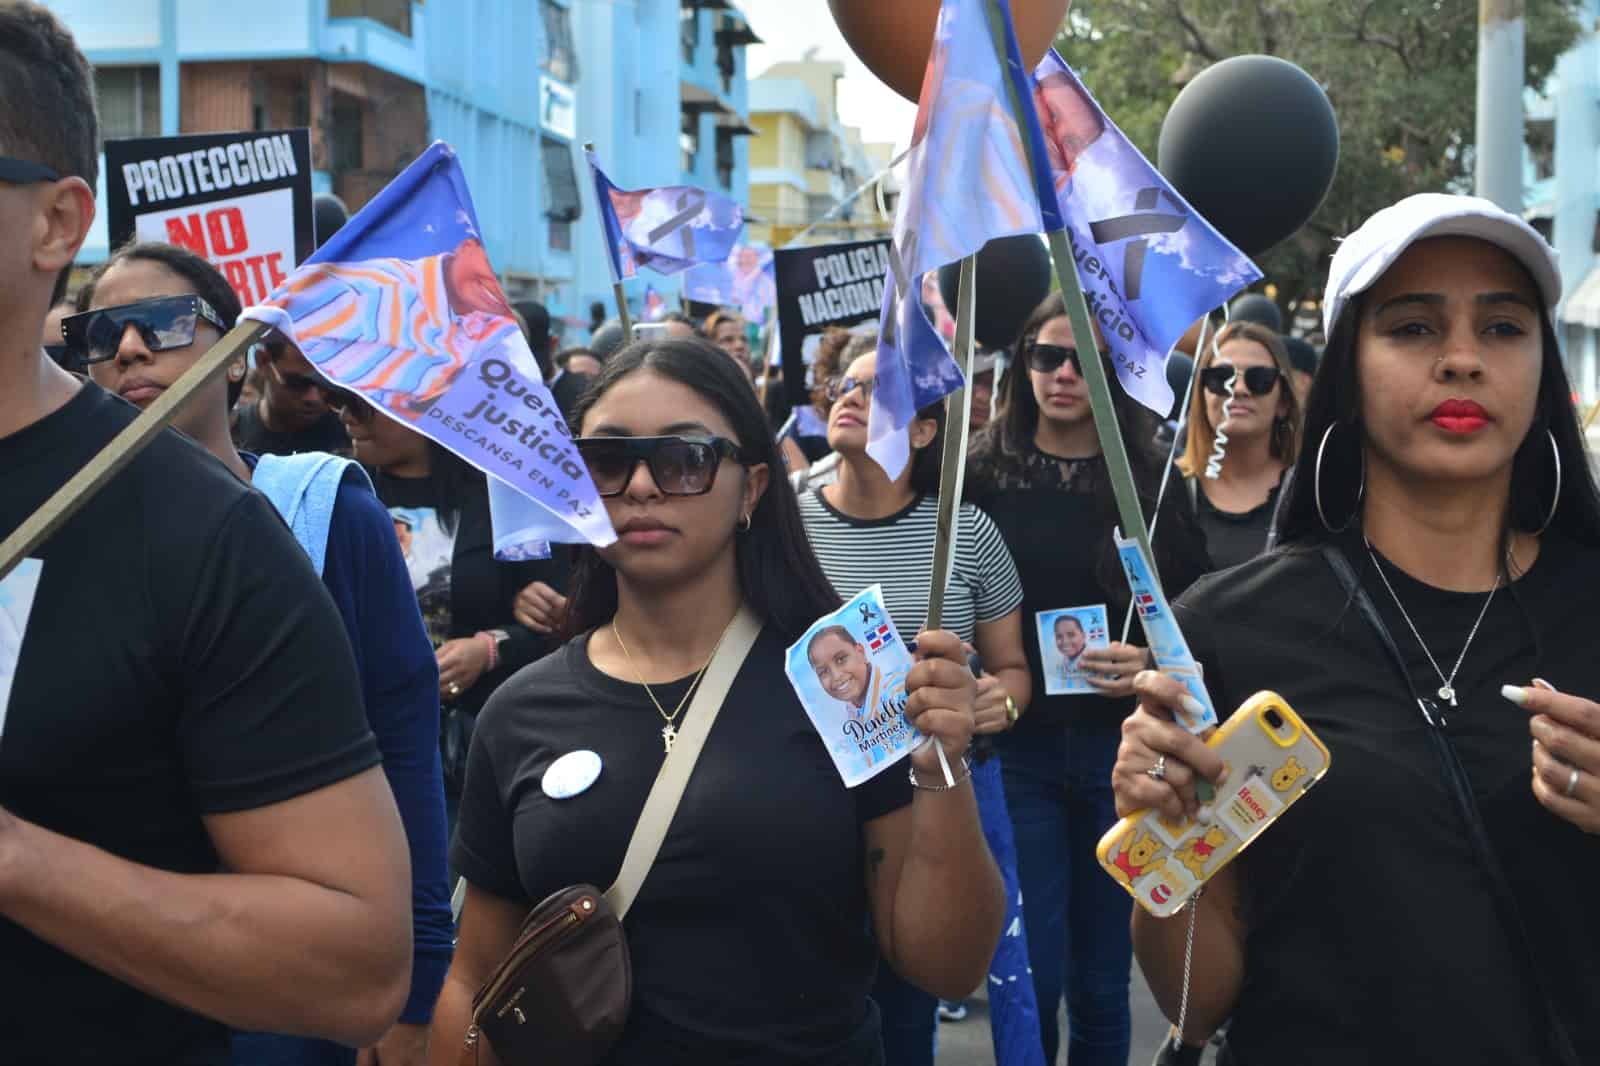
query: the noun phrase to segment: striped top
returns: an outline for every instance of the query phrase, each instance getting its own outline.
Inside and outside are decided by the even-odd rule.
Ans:
[[[818,491],[800,495],[800,513],[815,553],[834,588],[845,600],[872,584],[882,584],[885,605],[904,640],[921,631],[926,621],[937,520],[937,499],[921,495],[899,513],[882,519],[863,520],[845,516],[826,503]],[[994,621],[1020,608],[1023,594],[1016,568],[1002,537],[988,516],[971,503],[961,505],[952,580],[946,598],[942,627],[971,643],[978,623]]]

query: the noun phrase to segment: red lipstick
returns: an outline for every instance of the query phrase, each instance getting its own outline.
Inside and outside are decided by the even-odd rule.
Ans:
[[[1466,435],[1480,431],[1492,421],[1488,411],[1475,401],[1461,399],[1451,399],[1439,404],[1429,416],[1432,422],[1447,432]]]

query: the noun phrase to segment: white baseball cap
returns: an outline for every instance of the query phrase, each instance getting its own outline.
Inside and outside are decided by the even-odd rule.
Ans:
[[[1504,249],[1530,272],[1541,292],[1547,310],[1560,301],[1562,288],[1556,252],[1530,224],[1483,198],[1435,193],[1415,194],[1375,213],[1359,228],[1343,240],[1333,257],[1323,304],[1324,332],[1329,336],[1351,298],[1369,289],[1414,242],[1430,237],[1461,236],[1481,239]]]

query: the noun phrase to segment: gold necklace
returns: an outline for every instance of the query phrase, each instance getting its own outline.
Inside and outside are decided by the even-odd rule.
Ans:
[[[669,715],[656,697],[635,663],[613,619],[611,629],[630,666],[647,695],[665,722],[662,732],[665,753],[670,755],[677,736],[675,721],[688,702],[732,627],[733,619],[728,623],[708,659],[695,675],[673,712]]]

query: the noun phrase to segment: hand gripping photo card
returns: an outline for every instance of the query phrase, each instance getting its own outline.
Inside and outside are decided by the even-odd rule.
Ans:
[[[840,773],[846,787],[854,787],[893,765],[914,749],[921,737],[905,717],[905,681],[915,661],[897,633],[881,599],[881,586],[873,585],[850,599],[844,606],[814,623],[786,653],[785,668],[789,680]]]
[[[1036,631],[1047,695],[1094,694],[1098,692],[1079,663],[1082,653],[1091,648],[1101,648],[1110,646],[1106,606],[1102,604],[1035,612]]]
[[[1153,576],[1154,571],[1136,540],[1124,539],[1118,529],[1115,541],[1148,644],[1153,654],[1158,670],[1173,677],[1185,686],[1204,709],[1203,715],[1194,715],[1180,709],[1178,713],[1179,724],[1198,736],[1218,724],[1216,711],[1202,679],[1200,670],[1177,623],[1171,607]]]
[[[1207,741],[1230,770],[1226,781],[1200,809],[1202,820],[1183,818],[1173,821],[1154,809],[1134,812],[1108,830],[1097,845],[1097,856],[1103,868],[1151,914],[1163,918],[1176,913],[1209,880],[1304,795],[1328,770],[1331,760],[1328,750],[1284,700],[1270,691],[1251,696]]]

